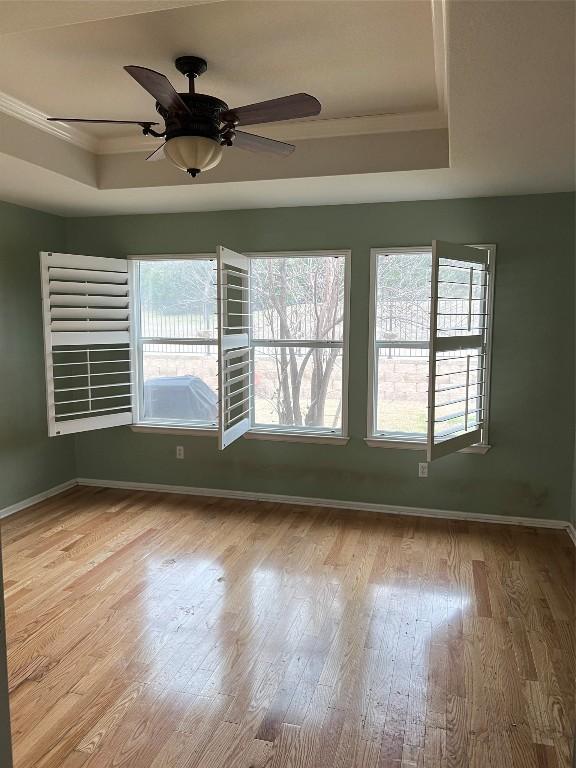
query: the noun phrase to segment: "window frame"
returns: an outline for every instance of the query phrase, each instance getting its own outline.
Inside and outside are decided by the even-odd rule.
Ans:
[[[378,385],[377,379],[379,343],[376,338],[377,282],[377,269],[378,257],[390,253],[420,253],[428,251],[432,257],[432,244],[417,246],[392,246],[374,247],[370,249],[370,280],[368,370],[367,435],[363,440],[371,447],[380,447],[398,449],[427,451],[427,435],[411,439],[409,433],[400,433],[398,438],[379,432],[376,428]],[[488,323],[486,350],[485,415],[485,426],[482,431],[482,442],[462,449],[457,452],[485,454],[491,447],[489,441],[490,402],[492,353],[496,252],[496,244],[481,244],[473,243],[469,247],[483,248],[489,251],[489,263],[488,270],[490,275],[487,298],[488,314]],[[421,348],[429,351],[429,340],[421,342],[407,343],[407,348]]]
[[[141,337],[141,299],[139,285],[139,266],[142,261],[211,261],[216,262],[216,253],[177,254],[133,255],[128,256],[129,276],[132,293],[132,346],[134,358],[133,373],[133,390],[135,394],[133,410],[135,418],[131,427],[136,432],[167,432],[175,434],[185,434],[197,436],[213,436],[217,433],[218,425],[217,421],[207,422],[202,421],[185,423],[176,420],[173,424],[165,420],[156,422],[142,419],[143,389],[144,384],[143,369],[143,345],[147,343],[167,344],[180,342],[176,339],[172,340],[158,337]],[[188,344],[192,341],[197,346],[218,347],[218,337],[216,332],[216,337],[209,339],[191,339],[187,338],[183,341]]]
[[[329,348],[335,346],[342,349],[342,401],[341,426],[339,430],[322,428],[298,427],[282,427],[278,425],[264,425],[254,426],[244,435],[248,439],[260,439],[276,441],[319,443],[323,444],[344,445],[349,441],[349,352],[350,316],[351,249],[313,249],[309,250],[286,251],[243,252],[250,259],[283,258],[344,257],[344,289],[342,341],[334,344],[313,340],[295,340],[288,343],[292,346],[313,346]],[[129,278],[133,296],[131,308],[132,316],[132,346],[134,353],[133,380],[133,390],[136,394],[132,430],[138,432],[180,434],[194,436],[216,436],[218,429],[217,423],[211,424],[157,423],[141,420],[142,389],[143,385],[142,366],[142,346],[145,342],[140,335],[140,295],[138,283],[138,263],[144,261],[209,260],[216,262],[217,256],[216,252],[140,255],[128,255]],[[217,338],[213,340],[202,339],[199,343],[209,346],[217,345]],[[256,343],[251,337],[251,349],[264,345]],[[259,341],[270,342],[268,346],[274,346],[272,339]]]
[[[337,343],[331,343],[315,340],[291,340],[255,339],[251,336],[251,346],[253,350],[257,347],[282,345],[295,347],[342,348],[342,401],[341,426],[339,430],[321,427],[282,427],[278,425],[263,425],[253,426],[246,436],[250,439],[256,438],[278,440],[282,437],[291,442],[295,441],[342,444],[349,441],[349,416],[348,412],[349,396],[348,392],[349,380],[349,338],[351,250],[347,249],[247,252],[245,255],[252,259],[283,258],[337,257],[344,258],[344,287],[342,341]],[[253,384],[252,391],[254,396],[255,389]]]

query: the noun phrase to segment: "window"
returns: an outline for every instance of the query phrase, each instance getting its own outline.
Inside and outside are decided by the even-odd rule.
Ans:
[[[132,279],[135,326],[136,390],[135,422],[141,425],[204,429],[221,428],[221,448],[250,428],[261,432],[345,436],[347,428],[347,345],[349,252],[266,254],[241,255],[221,248],[216,259],[209,256],[168,258],[141,258],[132,260]]]
[[[259,255],[251,259],[251,295],[253,370],[253,425],[258,428],[278,431],[328,433],[345,436],[347,429],[347,391],[348,253],[336,252],[317,254],[311,253]]]
[[[136,419],[137,423],[204,428],[215,428],[218,421],[218,341],[215,258],[192,258],[137,260],[133,261],[133,287],[136,324],[137,380],[138,390]]]
[[[49,435],[53,436],[130,424],[146,428],[161,427],[215,431],[222,450],[254,427],[295,439],[315,439],[347,435],[347,355],[349,252],[319,252],[244,255],[218,245],[216,255],[135,257],[129,260],[47,252],[41,254],[42,291]]]
[[[430,443],[432,453],[439,453],[438,443],[464,448],[473,435],[479,443],[487,443],[488,402],[494,250],[437,243],[431,247],[396,249],[377,249],[372,252],[371,339],[371,364],[368,437],[404,445]]]

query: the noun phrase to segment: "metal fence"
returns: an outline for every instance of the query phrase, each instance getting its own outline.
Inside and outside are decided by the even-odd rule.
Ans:
[[[172,314],[143,312],[141,322],[141,335],[145,338],[195,338],[215,341],[217,337],[216,309],[214,302],[195,302],[194,312],[183,314]],[[419,342],[428,340],[430,317],[430,301],[413,301],[393,300],[379,303],[376,321],[376,339],[381,342],[392,341]],[[319,307],[310,303],[287,306],[283,318],[271,311],[258,310],[251,313],[252,337],[256,339],[274,339],[287,338],[286,327],[288,331],[288,338],[301,339],[317,339],[317,314]],[[447,330],[454,327],[458,317],[468,311],[468,302],[464,299],[442,301],[442,312],[447,314],[439,317],[439,328]],[[342,336],[342,322],[325,334],[324,338],[340,340]]]
[[[429,337],[430,317],[430,301],[414,301],[392,300],[379,303],[376,320],[376,340],[381,342],[390,341],[419,342],[428,341]],[[444,330],[455,329],[459,314],[467,314],[469,305],[466,299],[447,300],[443,299],[439,301],[440,314],[438,328]]]

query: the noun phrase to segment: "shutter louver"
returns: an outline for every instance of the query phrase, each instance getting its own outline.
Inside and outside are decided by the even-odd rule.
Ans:
[[[49,435],[54,436],[132,423],[132,379],[128,264],[126,260],[44,252],[41,256],[41,263]]]
[[[489,305],[490,255],[486,249],[433,240],[429,356],[428,429],[427,460],[431,461],[480,442],[485,421],[488,374],[487,344],[488,324],[491,309]]]
[[[218,318],[219,342],[219,449],[222,450],[247,432],[252,427],[252,352],[250,344],[250,261],[248,257],[219,246],[217,260]]]

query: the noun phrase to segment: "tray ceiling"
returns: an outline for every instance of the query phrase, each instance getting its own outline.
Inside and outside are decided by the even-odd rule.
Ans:
[[[208,72],[200,80],[197,90],[219,96],[232,107],[303,90],[317,96],[323,104],[322,118],[430,111],[437,108],[431,3],[416,0],[380,2],[358,0],[340,1],[264,2],[216,2],[73,24],[4,35],[0,49],[0,90],[46,114],[125,119],[154,119],[154,102],[121,68],[127,64],[140,64],[166,73],[178,90],[187,90],[186,80],[173,68],[174,57],[190,52],[208,59]],[[98,137],[130,135],[131,128],[87,127],[82,129]],[[154,7],[157,3],[138,3]]]
[[[267,0],[263,2],[205,0],[0,0],[0,198],[63,214],[84,214],[208,210],[521,194],[572,190],[575,186],[575,4],[566,0],[369,0]],[[122,71],[123,64],[140,64],[164,71],[181,90],[182,79],[172,67],[173,58],[188,52],[207,57],[210,71],[200,80],[201,90],[223,97],[232,106],[303,90],[316,94],[325,105],[320,119],[262,126],[261,134],[294,142],[298,149],[288,160],[231,149],[218,168],[193,180],[165,162],[145,163],[144,156],[158,145],[135,132],[102,127],[89,134],[44,120],[47,113],[69,112],[71,116],[154,119],[154,102]]]

